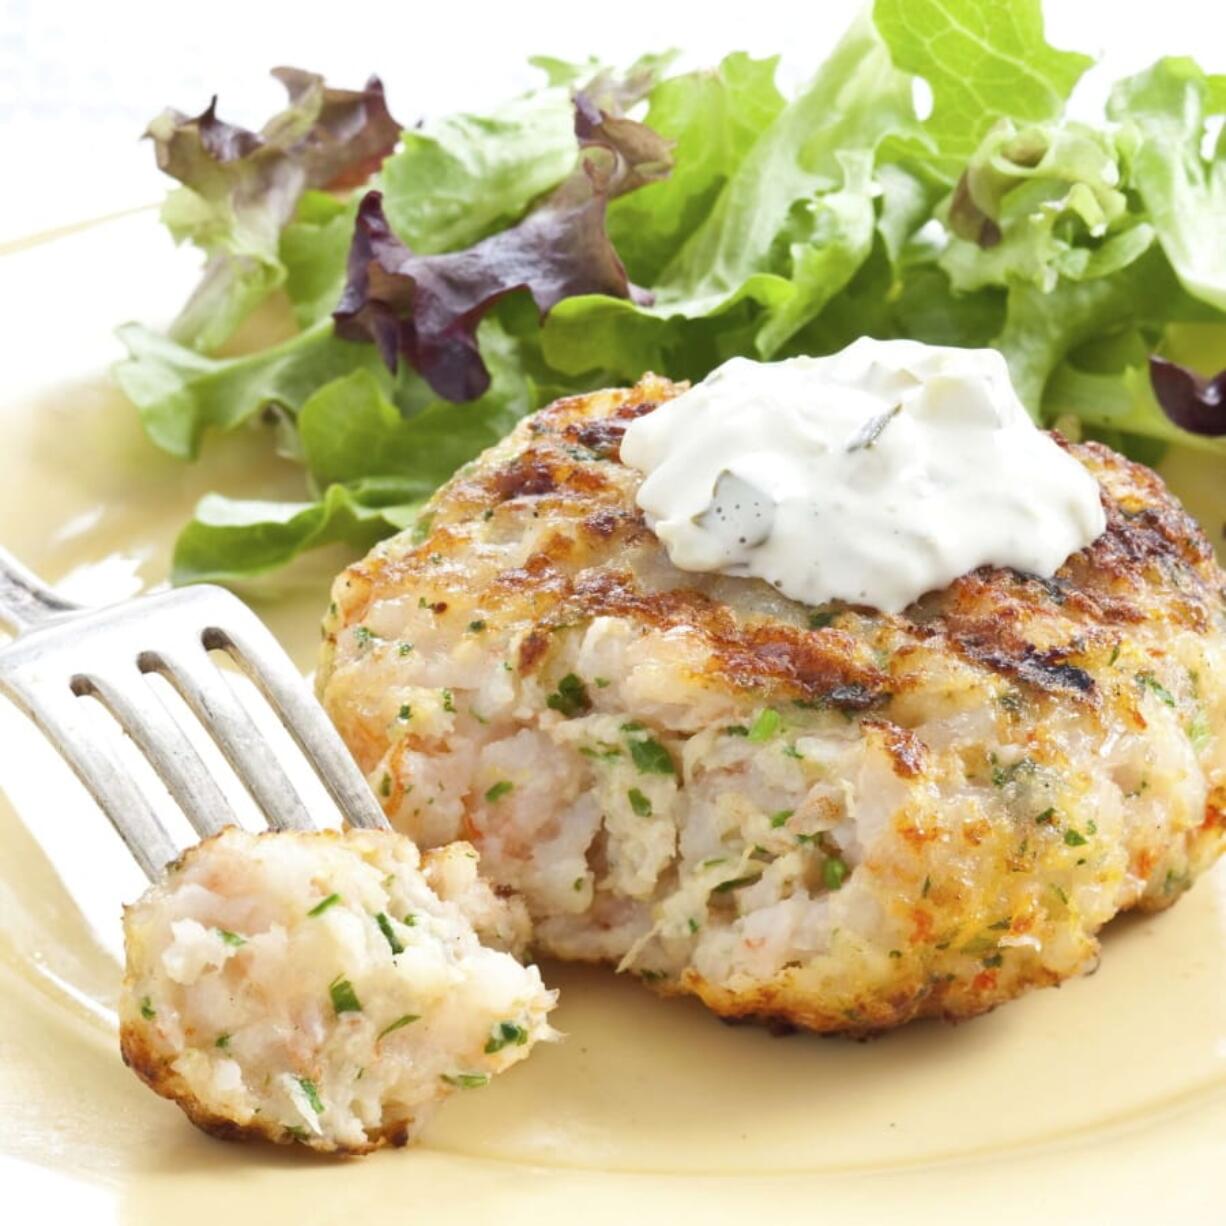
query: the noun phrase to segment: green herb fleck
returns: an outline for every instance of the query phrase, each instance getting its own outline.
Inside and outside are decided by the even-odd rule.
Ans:
[[[603,677],[597,677],[593,680],[596,687],[600,689],[608,688],[611,683],[610,679]]]
[[[691,934],[696,934],[700,928],[700,924],[698,920],[692,917],[690,917],[687,922]]]
[[[1082,846],[1086,844],[1087,840],[1083,835],[1071,827],[1065,830],[1063,837],[1064,843],[1069,846]]]
[[[451,1075],[445,1074],[440,1077],[447,1084],[461,1088],[479,1088],[488,1084],[490,1078],[488,1074],[480,1073],[462,1073]]]
[[[630,752],[635,765],[640,773],[670,775],[675,773],[675,767],[669,753],[662,744],[653,738],[630,740]]]
[[[309,1138],[306,1129],[299,1125],[285,1125],[285,1132],[299,1141],[304,1142]]]
[[[380,789],[380,793],[382,797],[387,798],[391,796],[392,792],[392,779],[389,773],[385,772],[381,778]]]
[[[638,972],[640,979],[645,982],[655,982],[663,980],[667,977],[666,972],[658,970],[647,969]]]
[[[361,1012],[362,1008],[351,983],[348,979],[339,975],[329,984],[329,991],[334,1011],[337,1016],[347,1012]]]
[[[156,1015],[156,1010],[153,1008],[150,997],[147,995],[141,998],[139,1007],[141,1015],[144,1019],[149,1020],[153,1019]]]
[[[307,912],[307,916],[314,917],[321,915],[331,907],[341,901],[341,897],[339,893],[332,893]]]
[[[226,945],[236,948],[246,944],[246,938],[234,932],[220,928],[215,930]]]
[[[407,657],[413,650],[413,644],[401,641],[398,646],[398,653],[400,657]]]
[[[316,1085],[313,1080],[305,1077],[297,1077],[296,1080],[312,1109],[318,1114],[322,1114],[325,1109]]]
[[[817,611],[810,614],[808,618],[808,624],[811,629],[819,629],[829,627],[832,623],[836,615],[833,611]]]
[[[404,1014],[385,1027],[377,1036],[377,1040],[380,1040],[387,1035],[412,1023],[420,1019],[421,1015],[409,1014]]]
[[[721,894],[755,883],[760,879],[761,874],[754,874],[723,881],[714,887],[713,892]]]
[[[407,927],[414,927],[417,923],[417,918],[415,914],[411,913],[406,913],[402,918],[401,922]]]
[[[1121,646],[1118,641],[1114,646],[1108,662],[1109,666],[1114,666],[1119,658],[1121,650]]]
[[[228,1050],[231,1042],[231,1034],[227,1032],[221,1034],[216,1038],[214,1046],[218,1049],[223,1050]]]
[[[569,673],[558,682],[557,690],[549,695],[546,700],[547,707],[560,713],[569,719],[591,709],[591,701],[584,683],[575,673]]]
[[[778,732],[782,721],[778,712],[772,708],[764,708],[755,718],[750,727],[748,738],[752,743],[762,743],[768,740]]]
[[[505,780],[499,780],[490,786],[485,793],[485,800],[490,803],[495,803],[508,794],[513,790],[514,785],[511,781]]]
[[[493,1026],[491,1035],[484,1048],[485,1054],[493,1054],[498,1052],[509,1045],[522,1046],[526,1044],[529,1036],[526,1028],[513,1022],[507,1021],[500,1021]]]
[[[414,522],[411,533],[411,542],[415,545],[419,545],[425,541],[429,534],[434,516],[433,512],[420,514]]]
[[[642,731],[646,730],[646,725],[640,721],[632,720],[624,723],[620,725],[620,731],[628,733]]]
[[[358,645],[364,647],[369,645],[376,636],[369,628],[363,625],[360,625],[354,628],[353,636]]]
[[[486,629],[487,624],[484,619],[475,619],[468,624],[468,631],[475,633],[480,633]]]
[[[1212,731],[1208,722],[1203,713],[1198,713],[1190,722],[1187,727],[1186,732],[1194,750],[1199,753],[1207,747],[1212,739]]]
[[[407,721],[411,718],[412,712],[410,704],[405,703],[400,706],[398,713],[398,719],[401,721]]]
[[[793,814],[795,810],[787,809],[775,812],[770,818],[770,826],[777,829],[785,825],[788,820]]]
[[[650,817],[653,813],[653,808],[650,799],[641,791],[637,788],[631,788],[627,794],[629,802],[634,813],[640,817]]]
[[[391,922],[385,913],[380,912],[374,917],[394,956],[404,952],[404,947],[393,930]]]
[[[726,726],[722,729],[722,734],[730,736],[745,737],[749,737],[749,728],[744,725],[732,725]]]
[[[837,856],[828,856],[822,866],[822,876],[824,885],[832,891],[840,889],[849,872],[846,862]]]
[[[1055,807],[1049,807],[1035,817],[1036,824],[1052,824],[1056,815],[1056,811]]]
[[[444,712],[454,713],[455,709],[453,693],[450,689],[445,688],[440,692],[442,693],[443,707]]]
[[[585,877],[579,877],[574,880],[572,888],[574,892],[582,892],[585,882]]]
[[[1157,696],[1161,702],[1172,708],[1176,707],[1176,702],[1169,690],[1165,688],[1151,672],[1142,672],[1137,674],[1137,681],[1142,687],[1147,688]]]

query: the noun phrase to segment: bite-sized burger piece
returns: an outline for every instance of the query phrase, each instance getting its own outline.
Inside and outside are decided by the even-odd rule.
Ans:
[[[457,1089],[479,1088],[553,1034],[545,1018],[555,1002],[535,967],[523,967],[508,953],[481,945],[473,925],[508,945],[523,944],[525,917],[478,880],[473,848],[455,844],[421,858],[411,841],[395,833],[366,831],[252,834],[231,828],[186,852],[139,901],[125,910],[127,966],[120,1008],[123,1059],[156,1092],[177,1102],[195,1124],[218,1137],[299,1141],[317,1150],[356,1153],[411,1140],[439,1102]]]
[[[634,389],[563,399],[521,423],[511,436],[465,468],[433,499],[417,530],[384,543],[336,581],[319,690],[396,826],[427,845],[470,838],[491,878],[527,899],[539,951],[563,958],[612,962],[666,993],[695,993],[720,1014],[778,1019],[819,1030],[869,1032],[920,1016],[971,1017],[1038,985],[1054,984],[1096,964],[1099,929],[1121,910],[1169,906],[1220,853],[1226,821],[1226,580],[1202,534],[1152,472],[1097,444],[1063,445],[1099,482],[1108,528],[1048,580],[984,566],[894,615],[838,605],[812,608],[787,599],[761,580],[678,572],[635,505],[640,475],[619,461],[623,430],[681,389],[649,375]]]

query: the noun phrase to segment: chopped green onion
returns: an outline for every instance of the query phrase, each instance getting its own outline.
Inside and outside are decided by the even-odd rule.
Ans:
[[[749,729],[748,738],[752,743],[763,743],[775,735],[779,729],[782,721],[778,712],[772,708],[764,708],[755,718]]]
[[[329,985],[329,991],[334,1011],[337,1016],[347,1012],[362,1012],[362,1007],[357,997],[352,984],[348,979],[338,975]]]
[[[398,653],[400,657],[404,657],[410,654],[413,649],[413,644],[403,641],[398,644]]]
[[[380,793],[382,797],[387,798],[391,796],[392,790],[392,779],[389,773],[385,772],[382,777],[380,785]]]
[[[452,1075],[442,1074],[441,1079],[447,1084],[462,1088],[480,1088],[489,1083],[489,1074],[479,1073],[461,1073]]]
[[[236,948],[246,944],[246,938],[238,934],[228,930],[218,928],[216,931],[225,944]]]
[[[450,713],[455,713],[454,699],[452,691],[447,688],[442,689],[443,711]]]
[[[1137,673],[1137,680],[1140,685],[1151,690],[1165,705],[1172,708],[1176,707],[1176,701],[1172,694],[1158,680],[1151,672]]]
[[[1066,845],[1071,846],[1080,846],[1085,845],[1087,841],[1085,837],[1076,830],[1071,827],[1065,830],[1063,838]]]
[[[526,1044],[529,1036],[526,1028],[510,1021],[502,1021],[495,1024],[492,1030],[491,1035],[484,1048],[485,1054],[493,1054],[510,1045],[521,1046]]]
[[[338,893],[332,893],[307,912],[307,916],[314,917],[321,915],[331,907],[341,901],[341,895]]]
[[[609,687],[611,683],[610,679],[603,677],[597,677],[593,680],[596,686],[601,689]]]
[[[486,621],[482,619],[475,619],[469,623],[468,628],[470,632],[477,633],[485,630],[487,625]]]
[[[421,1015],[409,1014],[405,1014],[395,1020],[385,1027],[377,1036],[377,1040],[381,1039],[389,1034],[414,1022],[420,1019]]]
[[[394,956],[404,952],[404,946],[395,934],[388,916],[380,911],[376,916],[376,921]]]
[[[410,704],[406,703],[400,706],[398,713],[398,719],[401,721],[407,721],[411,718],[412,712]]]
[[[153,1008],[150,997],[147,995],[141,998],[139,1007],[141,1015],[144,1019],[149,1020],[156,1016],[156,1010]]]
[[[231,1038],[231,1034],[227,1032],[221,1034],[216,1038],[214,1046],[218,1049],[225,1050],[229,1049]]]
[[[369,645],[376,636],[368,627],[361,625],[354,628],[353,635],[355,640],[359,645],[364,647]]]
[[[496,782],[487,789],[485,793],[485,798],[487,802],[494,803],[511,792],[515,786],[511,781],[505,780],[501,780]]]
[[[745,876],[724,881],[715,886],[712,892],[717,893],[725,893],[756,882],[760,879],[761,873]]]
[[[785,825],[788,820],[793,814],[794,810],[788,809],[784,809],[773,814],[770,818],[770,826],[773,828],[779,828]]]
[[[305,1077],[296,1077],[295,1079],[301,1088],[311,1108],[318,1114],[322,1114],[325,1109],[316,1085],[313,1080]]]

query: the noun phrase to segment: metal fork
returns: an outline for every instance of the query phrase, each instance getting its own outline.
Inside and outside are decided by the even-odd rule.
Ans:
[[[0,622],[17,632],[13,642],[0,648],[0,689],[40,727],[91,793],[151,881],[179,852],[146,794],[117,761],[82,709],[81,698],[98,699],[141,751],[202,839],[237,821],[236,814],[200,756],[147,678],[158,673],[176,689],[253,797],[270,828],[304,830],[315,828],[286,762],[262,733],[207,653],[224,651],[258,687],[313,767],[350,826],[388,828],[383,813],[348,751],[291,660],[265,625],[240,599],[220,587],[203,585],[142,597],[103,609],[85,609],[64,600],[0,548]]]

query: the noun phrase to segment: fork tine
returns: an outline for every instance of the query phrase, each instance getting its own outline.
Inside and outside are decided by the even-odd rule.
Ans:
[[[387,830],[389,823],[360,770],[321,707],[315,701],[303,679],[272,634],[259,619],[244,609],[246,616],[210,631],[205,645],[226,651],[253,681],[277,712],[301,749],[312,762],[350,826]]]
[[[2,687],[15,702],[39,727],[69,764],[104,812],[150,881],[159,879],[164,866],[179,856],[178,850],[158,818],[148,797],[124,772],[120,763],[108,752],[96,728],[92,728],[84,717],[80,699],[65,685],[62,699],[53,696],[44,689],[22,686],[20,679],[9,677]]]
[[[142,656],[140,666],[144,672],[159,672],[174,686],[218,744],[229,763],[251,793],[271,829],[314,830],[302,798],[266,740],[201,644],[183,646]]]
[[[131,677],[120,680],[112,675],[90,674],[74,679],[73,688],[77,694],[91,694],[105,706],[150,762],[198,834],[204,839],[237,822],[237,816],[198,753],[164,704],[152,690],[146,678],[133,668]]]

